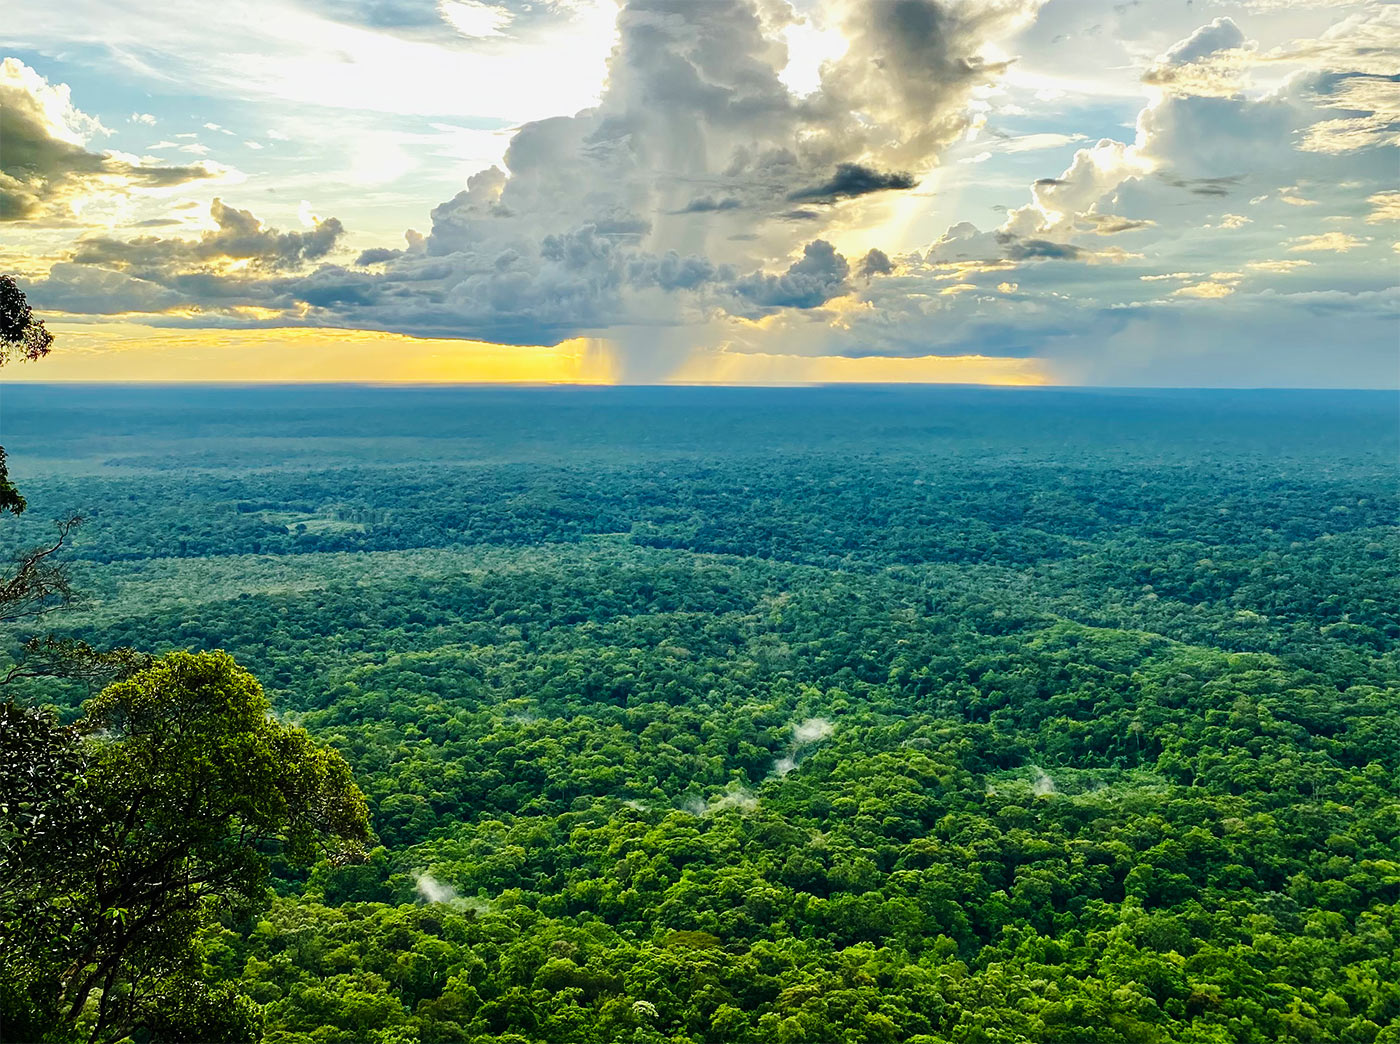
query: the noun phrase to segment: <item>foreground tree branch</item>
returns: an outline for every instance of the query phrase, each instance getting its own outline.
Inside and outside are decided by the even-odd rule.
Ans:
[[[83,521],[79,515],[57,523],[58,536],[50,543],[21,553],[14,559],[11,575],[0,579],[0,623],[8,623],[22,619],[39,617],[53,611],[73,607],[78,597],[72,585],[66,563],[54,561],[53,556],[64,546],[71,531]]]

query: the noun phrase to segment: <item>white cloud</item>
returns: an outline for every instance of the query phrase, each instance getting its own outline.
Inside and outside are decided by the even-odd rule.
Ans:
[[[1293,252],[1325,252],[1344,253],[1362,246],[1368,241],[1349,234],[1334,231],[1325,233],[1300,236],[1289,241],[1288,249]]]
[[[513,17],[509,10],[472,0],[439,0],[438,9],[444,20],[463,36],[468,38],[497,37],[510,25]]]
[[[1018,153],[1058,148],[1085,140],[1085,135],[1076,133],[1038,132],[1009,138],[1000,143],[1001,152]]]
[[[1212,280],[1184,286],[1171,292],[1172,297],[1188,297],[1202,299],[1216,299],[1228,296],[1234,292],[1234,287]]]

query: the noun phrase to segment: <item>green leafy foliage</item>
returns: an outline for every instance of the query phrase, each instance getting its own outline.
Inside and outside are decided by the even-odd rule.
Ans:
[[[1400,1039],[1400,561],[1393,401],[1365,396],[1005,395],[964,391],[616,392],[262,392],[188,391],[182,405],[136,393],[121,411],[72,397],[57,465],[24,481],[49,511],[96,506],[73,555],[90,607],[60,619],[60,635],[98,648],[227,649],[266,683],[273,714],[342,753],[365,792],[379,845],[361,862],[269,863],[272,898],[225,906],[197,935],[197,963],[171,981],[239,991],[260,1007],[264,1040],[292,1042],[992,1042],[1395,1042]],[[86,693],[81,680],[35,679],[30,691],[72,716]],[[139,721],[146,700],[133,691],[113,722]]]
[[[0,948],[10,981],[28,984],[24,1007],[59,1026],[78,1023],[92,1040],[116,1039],[142,1026],[158,1039],[181,1039],[212,1010],[226,1011],[228,1039],[252,1039],[255,1012],[221,987],[212,992],[200,982],[195,936],[210,915],[259,905],[272,851],[292,862],[308,862],[319,854],[336,866],[359,852],[368,835],[365,804],[342,757],[313,743],[303,730],[277,723],[258,683],[222,652],[175,652],[113,684],[88,703],[76,730],[49,723],[30,711],[7,712],[25,727],[3,741],[5,763],[42,768],[13,812],[6,810],[0,868],[6,887]],[[215,1040],[206,1026],[198,1039]]]

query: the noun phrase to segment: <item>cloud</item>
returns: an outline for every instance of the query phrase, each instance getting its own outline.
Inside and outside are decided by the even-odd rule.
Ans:
[[[755,273],[740,279],[734,287],[738,295],[762,307],[815,308],[841,292],[849,272],[848,262],[826,240],[815,240],[805,246],[802,258],[791,264],[782,275]]]
[[[697,795],[689,795],[681,802],[681,810],[696,817],[707,818],[726,810],[733,809],[743,813],[751,812],[758,807],[758,798],[747,788],[738,784],[731,784],[726,791],[707,802]]]
[[[165,188],[213,177],[216,171],[208,166],[163,166],[112,153],[90,151],[85,144],[91,137],[106,132],[99,122],[72,106],[67,86],[51,84],[32,69],[13,58],[6,58],[0,67],[0,222],[25,221],[55,223],[72,221],[85,199],[96,195]]]
[[[734,809],[742,813],[747,813],[756,809],[758,805],[758,798],[745,788],[735,787],[726,792],[710,804],[706,810],[706,815],[714,815],[728,809]]]
[[[437,7],[443,19],[465,38],[477,38],[503,35],[502,30],[509,26],[513,18],[512,11],[471,0],[441,0]]]
[[[742,208],[742,201],[735,197],[727,197],[717,200],[709,195],[689,201],[678,213],[692,214],[718,212]]]
[[[797,189],[786,196],[789,202],[808,202],[833,203],[839,200],[890,190],[914,188],[918,181],[910,172],[882,171],[857,163],[840,163],[831,177],[819,184]]]
[[[382,266],[371,308],[341,307],[343,321],[529,343],[610,331],[621,340],[626,355],[653,350],[658,326],[703,328],[718,313],[749,317],[781,309],[811,310],[843,292],[851,267],[829,241],[812,233],[835,219],[839,202],[905,191],[968,126],[967,104],[975,87],[993,82],[1005,64],[985,61],[979,53],[987,40],[1014,27],[1033,11],[1034,3],[1001,3],[981,8],[922,0],[848,4],[838,18],[851,46],[823,66],[817,90],[798,96],[784,85],[786,5],[739,0],[631,0],[621,8],[608,85],[598,105],[577,114],[527,123],[513,136],[502,166],[472,176],[465,191],[434,209],[424,252],[416,256],[366,255]],[[769,271],[771,257],[801,255],[785,271]]]
[[[1186,280],[1200,278],[1205,273],[1193,272],[1173,272],[1171,273],[1164,273],[1144,274],[1137,277],[1142,281],[1150,282],[1178,280]]]
[[[1275,274],[1287,274],[1312,265],[1313,262],[1302,259],[1278,259],[1276,260],[1264,260],[1248,262],[1245,267],[1251,271],[1264,272]]]
[[[1245,35],[1275,42],[1293,22],[1218,18],[1197,27],[1180,11],[1149,33],[1113,41],[1115,59],[1153,54],[1135,127],[1120,140],[1067,133],[1101,125],[1082,108],[1051,96],[1070,79],[1091,92],[1108,79],[1131,88],[1139,73],[1095,72],[1020,48],[1037,3],[829,2],[811,16],[823,33],[842,38],[789,89],[793,11],[781,0],[628,0],[620,6],[606,84],[585,109],[518,125],[501,160],[473,160],[462,188],[421,202],[424,236],[346,244],[338,222],[285,233],[240,210],[185,238],[82,238],[41,287],[44,300],[77,310],[149,310],[164,322],[289,323],[471,338],[523,345],[599,336],[619,346],[622,380],[660,379],[675,373],[756,373],[785,354],[828,361],[800,372],[821,374],[836,357],[1039,359],[1017,370],[1044,379],[1209,380],[1288,335],[1318,334],[1323,303],[1291,294],[1302,285],[1378,309],[1390,243],[1361,237],[1362,220],[1393,220],[1395,72],[1383,63],[1395,44],[1395,18],[1371,4],[1342,30],[1264,51]],[[523,5],[474,44],[447,23],[435,0],[308,0],[308,6],[360,27],[381,19],[395,39],[448,33],[459,53],[494,53],[523,30]],[[1002,213],[985,229],[961,220],[923,250],[932,215],[973,205]],[[1358,322],[1358,342],[1338,350],[1352,360],[1372,359],[1380,324]],[[1073,157],[1036,171],[1039,149],[1072,150]],[[960,168],[944,153],[956,144],[958,157],[992,154],[984,165]],[[937,204],[909,191],[917,182],[937,186]],[[1132,19],[1114,14],[1096,47]],[[1278,379],[1294,381],[1303,363],[1286,362]],[[1042,17],[1063,23],[1069,16],[1051,4]],[[1005,196],[1008,175],[1025,186]],[[458,97],[423,104],[461,106]]]
[[[1017,261],[1035,259],[1074,260],[1080,258],[1085,252],[1079,247],[1066,243],[1055,242],[1045,239],[1028,239],[1022,240],[1010,235],[1001,238],[1005,245],[1005,257]]]
[[[1099,235],[1112,235],[1156,226],[1156,221],[1148,219],[1133,219],[1111,214],[1101,214],[1091,210],[1079,216],[1080,222]]]
[[[1387,190],[1370,195],[1366,200],[1373,208],[1366,219],[1368,223],[1378,223],[1390,221],[1400,221],[1400,191],[1392,190]]]
[[[1188,297],[1202,299],[1217,299],[1228,296],[1234,292],[1234,287],[1215,281],[1206,281],[1181,287],[1171,292],[1172,297]]]
[[[229,212],[198,240],[90,238],[81,242],[74,261],[181,294],[197,309],[257,302],[299,322],[473,338],[528,345],[606,333],[638,367],[665,369],[667,351],[679,358],[719,322],[814,310],[849,291],[850,264],[822,231],[913,186],[970,127],[973,92],[995,83],[1009,63],[985,57],[984,49],[1031,17],[1040,0],[1004,0],[983,6],[927,0],[841,3],[827,23],[839,27],[849,46],[821,65],[815,89],[795,94],[783,81],[794,12],[778,0],[627,0],[619,10],[607,84],[596,105],[573,114],[526,122],[513,134],[502,163],[473,173],[460,193],[430,209],[430,228],[417,248],[364,244],[352,268],[328,263],[344,229],[332,218],[308,232],[271,231],[246,212]],[[513,31],[514,26],[468,3],[432,16],[479,19],[472,31]],[[394,3],[383,14],[406,32],[428,31],[428,13],[418,6]],[[861,245],[864,279],[894,269],[877,243]],[[75,272],[70,265],[47,288],[57,299]],[[364,15],[326,0],[347,21]],[[794,259],[775,271],[772,258]]]
[[[1321,120],[1308,127],[1301,148],[1306,151],[1337,155],[1347,154],[1376,147],[1400,145],[1400,75],[1349,74],[1316,79],[1318,103],[1330,109],[1350,110],[1354,115]],[[1400,48],[1400,38],[1394,44]]]
[[[894,266],[887,254],[878,248],[871,248],[860,262],[856,273],[859,278],[863,278],[867,281],[874,276],[891,274],[894,270]]]
[[[1005,139],[999,145],[1000,151],[1011,153],[1018,153],[1058,148],[1084,140],[1084,135],[1053,132],[1038,132]]]
[[[452,885],[441,881],[424,871],[416,871],[413,875],[415,889],[422,900],[427,903],[441,903],[460,909],[473,911],[479,914],[492,910],[492,902],[476,897],[462,897]]]
[[[236,209],[215,198],[209,212],[217,227],[195,240],[146,237],[125,241],[95,235],[78,241],[72,260],[79,265],[100,265],[147,274],[178,272],[217,266],[224,262],[239,262],[254,268],[275,270],[296,268],[325,257],[336,245],[344,230],[340,220],[333,218],[317,223],[311,231],[280,232],[266,227],[250,211]]]
[[[1325,252],[1344,253],[1364,245],[1366,240],[1344,233],[1334,231],[1326,233],[1300,236],[1289,241],[1288,250],[1292,252]]]
[[[1184,95],[1229,97],[1238,94],[1243,87],[1242,74],[1251,57],[1253,47],[1233,20],[1227,17],[1218,17],[1169,49],[1143,76],[1144,83]]]
[[[364,250],[358,256],[355,263],[359,268],[387,262],[399,257],[403,254],[402,250],[391,248],[377,247]]]

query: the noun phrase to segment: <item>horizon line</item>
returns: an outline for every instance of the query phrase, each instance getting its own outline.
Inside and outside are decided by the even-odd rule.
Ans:
[[[123,387],[173,388],[186,387],[271,388],[336,387],[442,389],[491,388],[533,389],[564,388],[587,389],[753,389],[757,390],[859,388],[904,389],[980,389],[1014,392],[1062,391],[1102,392],[1123,391],[1150,392],[1185,391],[1358,392],[1381,394],[1400,394],[1400,386],[1373,387],[1322,385],[1122,385],[925,381],[732,382],[716,381],[611,382],[583,381],[510,381],[504,380],[464,381],[326,380],[320,379],[286,380],[193,379],[16,379],[0,376],[0,389],[23,387]]]

